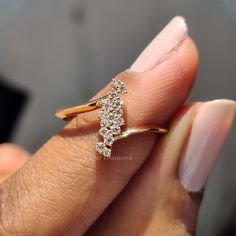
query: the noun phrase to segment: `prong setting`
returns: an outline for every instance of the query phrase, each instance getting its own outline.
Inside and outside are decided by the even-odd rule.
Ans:
[[[100,103],[101,108],[102,108],[99,114],[101,129],[100,127],[99,133],[103,138],[103,142],[98,142],[96,146],[96,150],[102,155],[105,157],[109,158],[111,157],[111,153],[112,145],[116,139],[117,136],[121,134],[121,126],[125,126],[125,122],[123,118],[123,111],[122,107],[123,103],[118,95],[121,94],[127,93],[127,88],[125,84],[121,81],[115,78],[113,79],[112,80],[112,87],[107,97],[103,99]]]

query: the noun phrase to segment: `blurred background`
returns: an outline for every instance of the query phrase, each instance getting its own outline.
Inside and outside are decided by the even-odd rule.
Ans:
[[[129,67],[142,50],[149,42],[174,15],[182,15],[186,18],[190,32],[197,44],[200,52],[200,71],[189,101],[203,101],[211,99],[222,98],[236,99],[236,0],[230,0],[133,0],[122,0],[116,1],[102,0],[0,0],[0,104],[1,108],[0,119],[0,142],[14,142],[33,152],[65,124],[54,117],[54,111],[60,108],[78,104],[86,101],[108,82],[117,73]],[[224,150],[212,176],[209,180],[198,223],[198,236],[236,235],[236,230],[234,224],[236,213],[236,129],[235,124]]]

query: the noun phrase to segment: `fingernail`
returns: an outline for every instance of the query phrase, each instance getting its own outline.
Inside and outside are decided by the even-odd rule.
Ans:
[[[187,30],[188,32],[187,26],[183,17],[177,16],[176,15],[166,26],[150,43],[140,55],[133,64],[130,68],[131,71],[138,72],[142,72],[153,69],[158,62],[166,55],[172,50],[178,46],[187,36]]]
[[[197,192],[201,190],[204,186],[222,148],[229,131],[232,124],[235,112],[236,104],[234,101],[228,100],[213,100],[215,101],[205,102],[199,110],[194,120],[190,135],[189,140],[186,146],[181,160],[179,172],[180,181],[184,188],[191,192]]]

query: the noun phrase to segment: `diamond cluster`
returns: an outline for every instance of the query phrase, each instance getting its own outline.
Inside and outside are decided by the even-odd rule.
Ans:
[[[118,136],[121,132],[121,126],[125,125],[125,122],[123,116],[122,102],[119,96],[119,94],[127,93],[127,88],[125,84],[117,79],[113,78],[115,79],[112,79],[112,87],[110,91],[106,97],[102,99],[100,103],[102,108],[100,114],[99,112],[100,124],[101,129],[100,127],[99,133],[103,138],[103,142],[98,142],[96,145],[96,150],[102,155],[106,157],[111,157],[111,149],[117,135]]]

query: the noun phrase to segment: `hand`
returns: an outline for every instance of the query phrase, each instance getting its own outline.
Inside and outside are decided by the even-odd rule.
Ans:
[[[4,158],[7,152],[11,161],[22,160],[14,167],[10,163],[0,170],[5,171],[7,166],[11,166],[5,175],[9,177],[0,185],[1,199],[0,235],[38,235],[42,236],[55,235],[168,235],[174,236],[194,235],[197,215],[202,196],[200,190],[204,186],[211,169],[231,125],[235,109],[235,103],[226,100],[198,103],[182,106],[190,91],[197,71],[198,57],[194,43],[187,35],[187,28],[182,18],[176,17],[145,50],[131,67],[131,71],[122,73],[117,76],[128,84],[129,92],[124,99],[126,123],[128,127],[141,124],[161,124],[169,121],[169,134],[159,137],[153,134],[137,135],[115,143],[112,155],[122,157],[131,157],[131,160],[96,160],[97,154],[95,150],[98,128],[97,111],[86,113],[71,121],[63,130],[53,137],[31,157],[19,148],[5,145],[0,148],[0,163]],[[107,87],[95,96],[99,97],[107,92]]]

